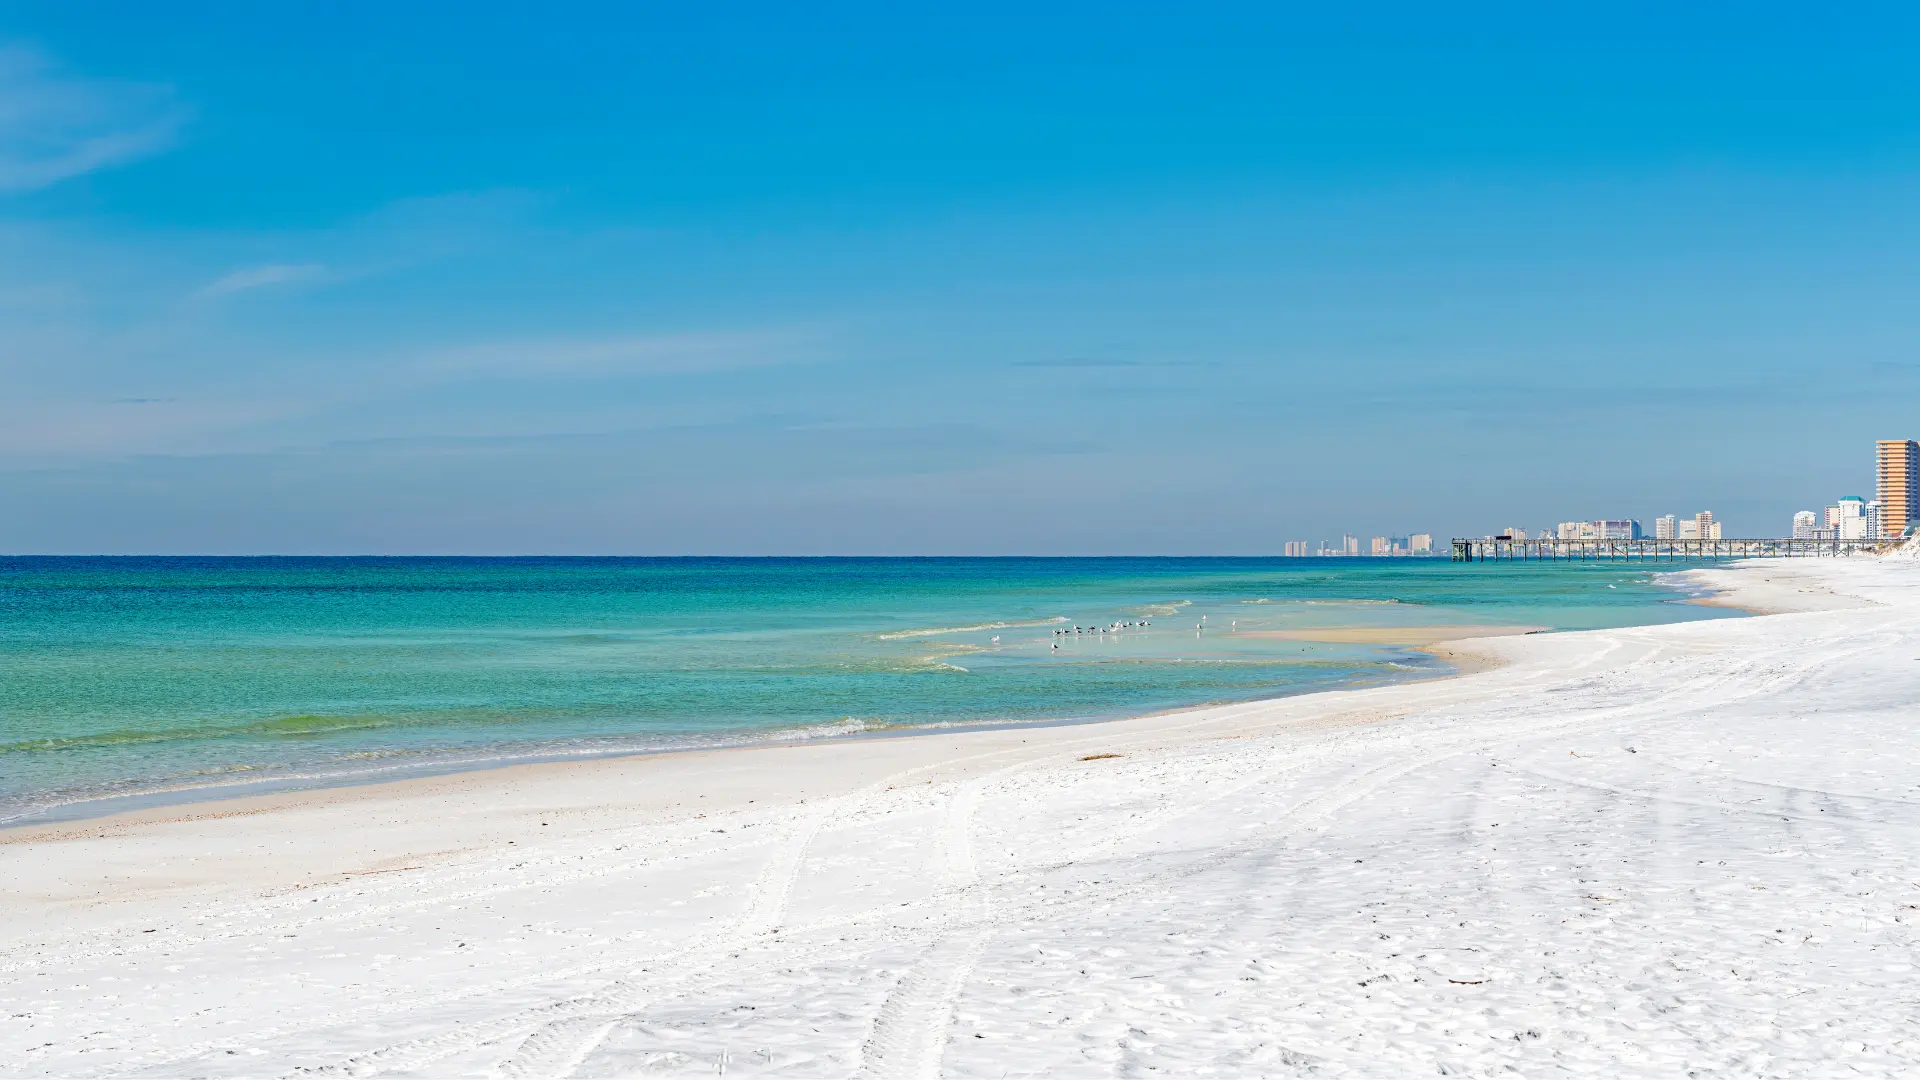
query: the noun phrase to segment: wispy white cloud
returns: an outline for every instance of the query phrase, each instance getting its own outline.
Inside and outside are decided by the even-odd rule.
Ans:
[[[241,269],[228,274],[198,290],[197,295],[204,297],[217,297],[273,285],[315,278],[325,270],[320,264],[266,264]]]
[[[17,46],[0,46],[0,192],[40,189],[69,178],[134,160],[165,149],[175,138],[186,113],[167,86],[63,76],[37,51]]]
[[[814,358],[821,344],[818,334],[801,331],[763,331],[666,334],[593,339],[550,339],[487,343],[436,350],[421,357],[416,370],[440,376],[578,377],[691,373],[765,366]]]

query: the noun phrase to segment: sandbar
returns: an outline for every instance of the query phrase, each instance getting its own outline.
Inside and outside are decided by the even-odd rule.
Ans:
[[[1544,632],[1548,627],[1513,625],[1440,625],[1401,627],[1327,627],[1240,631],[1237,636],[1265,639],[1323,643],[1423,645],[1474,638],[1522,635]]]

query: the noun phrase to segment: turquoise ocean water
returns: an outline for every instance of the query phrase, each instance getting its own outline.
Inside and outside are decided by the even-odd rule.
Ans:
[[[834,735],[915,726],[1096,718],[1444,674],[1445,666],[1412,649],[1265,640],[1235,631],[1356,625],[1523,624],[1575,629],[1717,617],[1638,568],[1604,564],[1464,565],[1429,559],[904,559],[0,558],[0,825],[101,812],[149,801],[388,778],[516,761]],[[1107,635],[1070,630],[1144,621]]]

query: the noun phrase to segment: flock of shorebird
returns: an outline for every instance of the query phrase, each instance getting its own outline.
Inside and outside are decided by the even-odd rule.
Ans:
[[[1055,637],[1085,634],[1105,635],[1118,632],[1125,629],[1151,626],[1148,620],[1137,620],[1111,623],[1103,627],[1091,626],[1086,627],[1078,626],[1057,629],[1052,632]],[[1195,624],[1195,631],[1205,631],[1208,617],[1203,615],[1200,622]],[[1056,640],[1052,645],[1053,650],[1059,650],[1059,644]],[[1232,628],[1237,630],[1237,619],[1232,622]],[[995,637],[993,642],[998,643],[999,638]]]
[[[1077,626],[1053,630],[1054,637],[1083,634],[1103,635],[1111,633],[1117,633],[1123,629],[1150,626],[1150,622],[1143,620],[1110,623],[1104,627],[1085,627]],[[1052,646],[1052,650],[1059,650],[1059,645],[1057,641]]]
[[[1070,629],[1063,628],[1052,631],[1056,636],[1088,633],[1097,634],[1113,633],[1125,628],[1142,627],[1150,625],[1146,620],[1111,623],[1104,627],[1085,627],[1075,626]]]

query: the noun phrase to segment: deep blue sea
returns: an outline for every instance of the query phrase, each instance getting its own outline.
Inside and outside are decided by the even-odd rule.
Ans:
[[[1576,629],[1718,617],[1640,569],[1608,564],[1455,564],[1438,559],[1034,558],[951,559],[465,558],[40,558],[0,558],[0,825],[123,808],[134,802],[380,779],[514,761],[825,736],[918,726],[1088,719],[1444,674],[1445,666],[1412,648],[1264,640],[1243,631],[1310,627],[1520,624]],[[1130,623],[1111,633],[1070,631]]]

